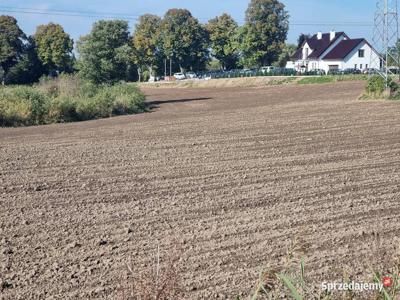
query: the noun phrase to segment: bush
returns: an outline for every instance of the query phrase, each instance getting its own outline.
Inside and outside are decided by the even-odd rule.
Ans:
[[[400,100],[400,88],[399,83],[395,81],[393,77],[389,77],[388,84],[388,88],[386,88],[386,84],[384,78],[378,75],[374,75],[368,79],[366,88],[366,92],[360,97],[361,100],[378,99]]]
[[[131,114],[145,111],[144,96],[139,90],[136,85],[124,84],[118,84],[113,86],[105,85],[96,85],[82,80],[77,77],[68,75],[54,79],[48,78],[43,78],[38,85],[27,87],[18,86],[14,87],[6,87],[0,88],[0,126],[13,126],[32,125],[59,122],[67,122],[88,120],[92,119],[109,117],[113,115]]]
[[[30,118],[30,107],[28,102],[24,101],[13,96],[13,91],[10,89],[0,88],[0,122],[1,126],[28,125],[28,121]]]
[[[137,113],[145,111],[144,96],[140,93],[137,92],[137,87],[133,85],[125,85],[119,84],[121,85],[116,85],[111,88],[111,91],[114,97],[113,108],[112,113],[116,115],[131,114]]]
[[[31,87],[26,87],[16,86],[18,87],[2,88],[0,91],[0,121],[3,126],[26,125],[35,125],[47,123],[47,119],[49,108],[50,99],[47,95]]]
[[[378,75],[374,75],[368,79],[366,89],[366,93],[371,96],[378,97],[382,96],[385,90],[386,86],[385,79]]]
[[[68,97],[60,97],[53,101],[52,103],[49,114],[49,119],[54,121],[52,122],[71,122],[79,119],[78,117],[76,100]]]

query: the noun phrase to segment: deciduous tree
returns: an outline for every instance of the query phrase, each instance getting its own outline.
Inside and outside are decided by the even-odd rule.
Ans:
[[[13,17],[9,16],[0,16],[0,66],[3,72],[2,80],[2,84],[5,85],[5,79],[7,76],[9,71],[13,66],[17,64],[20,57],[23,51],[24,45],[24,40],[26,40],[26,36],[17,24],[17,20]]]
[[[278,58],[278,59],[274,65],[278,66],[279,67],[285,67],[287,63],[294,54],[295,53],[297,49],[296,45],[292,44],[286,44],[283,48],[281,53]]]
[[[196,69],[194,70],[204,69],[209,57],[209,52],[208,37],[207,32],[203,26],[192,15],[187,9],[171,9],[165,14],[162,24],[162,33],[163,47],[167,58],[172,58],[174,62],[178,64],[182,72],[187,69]]]
[[[95,83],[110,83],[126,79],[131,58],[131,53],[130,40],[128,28],[128,22],[121,20],[116,20],[106,21],[102,20],[95,23],[90,34],[83,37],[78,41],[78,51],[80,55],[78,63],[79,72],[81,76]]]
[[[162,19],[155,15],[147,14],[140,17],[138,22],[135,28],[135,31],[132,39],[133,51],[133,60],[137,67],[139,76],[139,82],[141,79],[141,74],[144,68],[148,68],[151,77],[153,75],[153,71],[162,59],[162,52],[160,35],[161,25]]]
[[[243,61],[243,65],[250,67],[268,65],[270,65],[277,60],[286,40],[289,27],[289,17],[284,4],[277,0],[251,0],[248,8],[246,12],[246,24],[240,29],[239,42]]]
[[[227,14],[224,14],[220,16],[210,20],[206,26],[206,28],[208,31],[212,50],[212,54],[215,58],[219,60],[223,69],[231,69],[235,68],[238,60],[238,53],[235,41],[235,37],[237,33],[238,25],[231,16]]]
[[[306,40],[312,36],[309,34],[307,34],[301,33],[298,38],[297,43],[297,49],[301,47]]]
[[[25,43],[22,52],[18,61],[13,67],[11,67],[5,79],[5,84],[31,84],[36,82],[42,77],[46,70],[38,56],[37,51],[33,37],[29,37]]]
[[[73,68],[73,57],[72,53],[73,47],[73,41],[60,24],[48,23],[50,24],[38,26],[34,38],[37,49],[38,56],[42,62],[48,74],[67,72],[71,72]]]

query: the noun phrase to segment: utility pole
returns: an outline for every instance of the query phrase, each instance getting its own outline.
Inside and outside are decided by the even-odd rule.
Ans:
[[[399,39],[399,35],[398,4],[398,0],[377,0],[374,22],[373,45],[379,55],[376,55],[373,51],[371,54],[371,62],[370,67],[375,68],[378,74],[384,78],[386,82],[386,86],[388,86],[390,79],[393,73],[388,67],[395,66],[399,74],[399,65],[400,61],[397,46]]]

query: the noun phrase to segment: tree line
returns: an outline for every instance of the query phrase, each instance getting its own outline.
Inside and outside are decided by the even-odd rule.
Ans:
[[[296,46],[289,46],[285,44],[289,27],[289,16],[283,3],[278,0],[251,0],[246,13],[245,24],[241,26],[227,13],[210,20],[207,24],[202,24],[187,9],[171,9],[162,17],[149,14],[141,16],[135,26],[133,34],[129,32],[128,22],[121,20],[103,20],[95,22],[90,33],[80,38],[76,44],[77,57],[74,53],[74,42],[61,25],[52,23],[45,25],[40,25],[32,36],[27,36],[19,27],[16,19],[10,16],[0,16],[0,74],[3,84],[24,84],[36,82],[42,75],[55,76],[61,73],[77,73],[84,78],[95,83],[110,83],[123,80],[142,80],[143,75],[150,76],[161,75],[172,66],[170,72],[179,71],[198,71],[205,70],[210,61],[217,61],[221,69],[225,70],[240,67],[259,67],[269,65],[284,65]]]

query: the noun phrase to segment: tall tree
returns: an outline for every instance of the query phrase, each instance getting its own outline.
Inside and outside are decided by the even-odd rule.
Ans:
[[[298,38],[297,43],[297,49],[299,49],[307,39],[311,37],[311,36],[312,35],[308,34],[301,33]]]
[[[72,53],[73,47],[73,41],[60,24],[48,23],[50,24],[38,26],[34,38],[37,49],[37,52],[39,57],[46,69],[48,74],[64,72],[71,72],[73,68],[73,57]]]
[[[19,27],[15,18],[10,16],[0,16],[0,66],[3,72],[2,81],[3,86],[5,83],[5,79],[7,76],[9,71],[13,66],[17,64],[20,57],[23,51],[24,45],[24,40],[26,40],[26,37],[22,30]]]
[[[129,39],[128,22],[121,20],[114,20],[106,21],[102,20],[95,23],[90,34],[83,37],[78,41],[78,51],[80,56],[78,63],[79,72],[81,76],[95,83],[111,83],[117,81],[126,79],[129,68],[129,63],[131,59],[131,49]]]
[[[141,74],[144,68],[148,68],[151,77],[155,68],[162,58],[162,51],[160,43],[160,36],[161,18],[157,16],[149,14],[147,14],[140,17],[138,22],[136,26],[132,41],[133,47],[133,58],[134,62],[138,68],[139,80],[141,82]]]
[[[209,58],[208,43],[208,37],[207,32],[203,26],[194,18],[188,10],[184,9],[171,9],[166,14],[162,23],[162,33],[163,47],[167,58],[170,58],[179,65],[181,71],[188,69],[204,69]]]
[[[211,41],[212,54],[215,58],[219,60],[223,69],[231,69],[235,68],[238,60],[238,55],[235,40],[236,32],[237,34],[238,25],[231,16],[227,14],[224,14],[220,16],[210,20],[206,26],[209,33],[210,43]]]
[[[246,24],[241,28],[239,36],[239,42],[243,63],[246,66],[252,67],[255,66],[271,65],[275,61],[276,61],[284,46],[289,27],[289,15],[285,9],[285,5],[278,0],[251,0],[248,8],[246,12]]]
[[[276,65],[278,67],[285,67],[288,61],[290,61],[291,57],[293,56],[297,49],[297,46],[293,44],[286,44],[282,50],[281,54],[279,55],[278,60],[273,64]]]
[[[33,37],[29,37],[25,43],[23,48],[22,53],[17,63],[12,67],[10,69],[5,79],[5,84],[30,84],[34,83],[38,81],[42,75],[46,73],[46,70],[38,56],[36,46]]]

